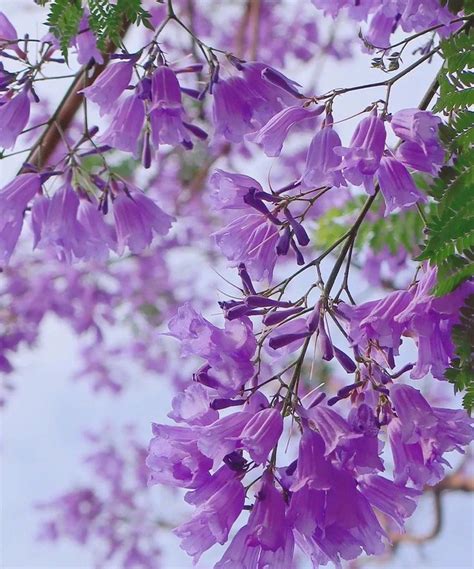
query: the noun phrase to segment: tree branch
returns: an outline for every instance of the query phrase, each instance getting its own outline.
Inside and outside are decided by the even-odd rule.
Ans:
[[[39,169],[43,168],[47,163],[56,148],[58,143],[61,139],[62,134],[66,131],[71,124],[83,100],[83,95],[77,92],[81,89],[94,82],[106,67],[110,60],[110,56],[115,52],[117,46],[111,41],[103,54],[103,64],[84,64],[77,73],[63,98],[49,120],[46,127],[38,139],[32,147],[24,163],[30,164]],[[130,25],[127,21],[123,26],[121,37],[124,37]],[[24,170],[25,166],[23,165],[19,172],[21,174]]]

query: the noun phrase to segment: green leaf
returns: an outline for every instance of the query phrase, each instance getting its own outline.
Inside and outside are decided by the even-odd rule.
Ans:
[[[50,31],[58,38],[60,46],[61,52],[67,63],[68,59],[68,51],[71,40],[77,34],[80,22],[84,11],[80,0],[53,0],[47,19],[46,24],[50,27]]]
[[[117,0],[114,4],[109,0],[60,0],[51,0],[48,17],[46,22],[52,32],[59,40],[62,53],[67,62],[69,44],[72,38],[77,34],[80,21],[84,13],[83,3],[88,8],[89,14],[88,20],[90,28],[96,38],[98,48],[102,51],[106,50],[108,42],[112,42],[116,45],[120,45],[123,29],[126,23],[142,25],[153,30],[150,13],[142,7],[142,0]],[[41,5],[46,5],[49,0],[44,0]]]
[[[88,0],[89,12],[90,12],[89,21],[90,26],[97,39],[99,49],[104,50],[108,41],[112,41],[116,45],[120,44],[122,31],[126,21],[138,25],[144,24],[147,28],[152,28],[150,21],[151,16],[147,11],[142,8],[142,0],[117,0],[116,4],[112,4],[107,0]]]
[[[438,267],[438,281],[434,291],[437,296],[449,293],[466,280],[473,277],[474,223],[474,112],[469,109],[474,103],[474,71],[474,31],[469,29],[442,42],[442,53],[445,59],[446,74],[440,76],[440,96],[435,109],[449,115],[449,123],[441,127],[440,134],[452,163],[443,168],[431,189],[431,193],[437,202],[428,219],[427,234],[423,250],[417,260],[427,260]]]
[[[460,322],[453,327],[452,336],[456,357],[451,361],[450,366],[445,372],[445,376],[448,381],[454,385],[455,392],[460,392],[464,391],[463,406],[470,412],[474,406],[474,299],[474,295],[470,295],[465,301],[465,303],[460,312]]]

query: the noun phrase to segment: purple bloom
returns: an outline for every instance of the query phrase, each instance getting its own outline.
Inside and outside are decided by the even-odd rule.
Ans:
[[[3,41],[9,42],[7,41],[17,40],[18,36],[16,29],[4,13],[0,11],[0,44],[1,46]]]
[[[226,397],[235,395],[250,378],[253,374],[254,370],[251,360],[256,347],[256,342],[251,321],[247,318],[226,321],[224,330],[213,325],[196,312],[190,305],[186,304],[178,309],[177,313],[169,322],[170,335],[178,338],[181,342],[183,356],[191,354],[196,355],[207,360],[207,364],[200,372],[206,378],[200,378],[197,372],[196,377],[197,382],[204,379],[206,385],[212,385],[220,395]]]
[[[86,234],[84,254],[84,259],[94,259],[100,261],[105,261],[109,255],[109,250],[116,250],[116,242],[112,228],[105,223],[104,216],[99,210],[96,204],[92,203],[87,199],[81,199],[77,214],[77,219],[84,229]]]
[[[19,58],[25,59],[26,55],[24,51],[20,48],[17,41],[14,40],[19,39],[17,31],[13,25],[4,13],[0,11],[0,49],[5,50],[10,50],[15,51]]]
[[[218,413],[210,407],[211,402],[209,390],[198,383],[193,383],[186,388],[184,392],[180,393],[174,397],[172,403],[173,411],[167,415],[177,422],[184,422],[190,425],[207,425],[214,422],[218,419]]]
[[[17,242],[22,229],[24,212],[28,204],[39,191],[41,187],[41,179],[39,175],[35,174],[21,174],[0,190],[0,262],[5,263],[9,261]]]
[[[426,151],[430,146],[439,144],[438,133],[439,126],[442,122],[440,118],[427,111],[422,111],[418,109],[405,109],[393,114],[390,124],[392,129],[397,136],[403,140],[415,143],[419,145]]]
[[[204,429],[198,441],[198,447],[201,452],[208,457],[213,459],[215,465],[220,463],[226,455],[239,448],[239,441],[242,431],[253,415],[245,410],[221,418]]]
[[[233,174],[223,170],[217,169],[212,175],[210,179],[210,184],[213,189],[210,196],[214,209],[219,210],[238,209],[242,209],[247,207],[243,199],[248,193],[250,189],[255,189],[263,192],[263,189],[259,182],[248,176],[240,174]]]
[[[416,508],[417,504],[416,499],[422,493],[418,490],[398,485],[390,480],[378,475],[372,474],[368,474],[359,479],[359,487],[361,492],[373,506],[393,519],[401,530],[403,529],[405,520],[412,515]]]
[[[257,281],[266,278],[271,281],[277,258],[276,247],[279,237],[278,228],[261,213],[257,212],[235,218],[225,227],[214,234],[218,246],[234,267],[244,262],[252,277]]]
[[[240,142],[246,133],[251,132],[267,123],[272,117],[286,106],[294,102],[297,84],[293,82],[277,71],[259,62],[252,62],[248,63],[240,63],[239,67],[244,76],[233,76],[225,80],[218,80],[213,87],[213,117],[217,135],[221,135],[231,142]],[[268,80],[265,75],[265,71],[269,71]]]
[[[83,226],[79,223],[77,216],[79,205],[79,198],[70,185],[67,183],[56,192],[50,200],[40,195],[34,202],[32,210],[32,220],[34,236],[34,246],[42,249],[50,247],[54,249],[59,259],[63,261],[71,262],[75,259],[83,258],[85,252],[86,232]]]
[[[463,452],[462,447],[470,443],[474,438],[473,420],[462,410],[454,410],[431,407],[419,391],[407,385],[395,384],[390,388],[390,395],[394,409],[398,417],[391,420],[388,427],[388,432],[395,465],[395,483],[404,485],[409,477],[417,486],[421,487],[426,484],[434,484],[441,480],[444,474],[444,465],[450,465],[443,456],[444,453],[455,450]]]
[[[142,252],[145,248],[151,244],[154,234],[161,235],[165,235],[168,233],[174,218],[163,212],[153,200],[149,198],[138,189],[127,189],[127,191],[122,191],[113,199],[113,209],[115,224],[117,234],[118,254],[122,254],[127,246],[131,252],[137,254]]]
[[[56,192],[50,200],[40,195],[34,202],[32,210],[32,222],[34,237],[34,246],[43,249],[50,247],[55,251],[58,258],[69,263],[75,259],[80,259],[84,257],[103,258],[104,250],[91,251],[91,247],[97,246],[92,237],[92,243],[88,242],[88,236],[85,229],[78,220],[79,199],[76,193],[67,182],[63,187]],[[100,232],[100,226],[95,226],[94,231]],[[99,241],[101,237],[96,237]],[[86,254],[86,244],[88,249]]]
[[[382,5],[373,16],[370,23],[369,29],[364,38],[373,46],[377,48],[386,48],[390,46],[390,36],[395,30],[397,21],[394,16],[397,14],[386,14],[386,7]]]
[[[80,22],[78,34],[75,39],[75,43],[77,50],[77,60],[80,65],[86,65],[92,60],[99,64],[103,63],[103,58],[101,53],[98,49],[96,39],[90,28],[87,16],[84,16]]]
[[[335,130],[330,126],[326,126],[318,131],[312,140],[307,153],[305,170],[302,177],[304,186],[309,188],[310,187],[337,186],[346,185],[340,170],[342,159],[339,155],[334,152],[334,149],[341,146],[341,141]]]
[[[325,445],[325,456],[331,454],[341,443],[356,437],[360,437],[360,435],[353,433],[347,421],[341,417],[338,413],[324,405],[320,405],[313,408],[308,412],[308,416],[317,429],[323,440]]]
[[[212,460],[207,457],[198,449],[197,442],[200,432],[198,428],[193,428],[153,424],[153,432],[154,436],[151,441],[146,463],[150,471],[149,484],[162,484],[176,487],[189,488],[197,488],[206,483],[210,478],[209,470],[212,466]]]
[[[351,141],[349,148],[342,147],[336,150],[339,154],[343,156],[343,173],[346,179],[351,183],[357,186],[364,184],[365,188],[368,193],[373,193],[373,177],[379,166],[384,151],[386,135],[385,127],[383,122],[377,115],[372,113],[370,116],[364,119],[358,124]]]
[[[247,568],[264,569],[270,567],[274,569],[286,569],[292,566],[294,542],[291,530],[287,526],[285,515],[285,503],[281,494],[275,487],[272,474],[267,470],[264,475],[256,497],[256,501],[249,518],[248,522],[236,535],[221,560],[216,564],[214,569],[229,569],[238,567]]]
[[[252,112],[251,105],[249,101],[250,95],[246,82],[240,77],[232,77],[227,80],[221,80],[217,82],[213,89],[213,122],[215,125],[215,135],[221,135],[231,142],[240,142],[245,134],[252,130],[252,122],[251,124]]]
[[[317,490],[327,490],[331,488],[333,483],[333,479],[334,469],[330,462],[325,456],[325,444],[322,436],[309,428],[305,428],[300,441],[297,466],[295,473],[295,479],[291,487],[291,491],[295,492],[303,488],[309,488]]]
[[[127,60],[109,65],[99,76],[91,86],[87,87],[82,91],[89,100],[99,105],[101,116],[110,112],[114,107],[117,100],[129,84],[132,76],[133,68],[133,60]]]
[[[251,458],[258,464],[263,464],[269,453],[276,445],[283,431],[283,419],[278,409],[274,408],[264,409],[253,415],[244,428],[239,437],[242,447],[248,451]]]
[[[7,149],[12,148],[15,144],[16,140],[28,123],[30,112],[30,102],[27,89],[23,89],[19,94],[9,99],[6,98],[0,99],[0,146]]]
[[[268,121],[261,129],[246,136],[246,140],[262,145],[266,155],[272,157],[279,156],[286,138],[291,128],[296,124],[304,120],[315,117],[323,112],[324,106],[318,106],[312,110],[299,106],[293,106],[284,109]]]
[[[252,106],[253,121],[258,125],[262,126],[268,122],[271,118],[283,108],[294,104],[296,98],[302,98],[298,91],[299,84],[291,80],[275,69],[260,62],[249,62],[243,64],[243,73],[249,88],[253,95]]]
[[[369,340],[377,340],[381,346],[391,349],[396,355],[401,342],[401,336],[405,328],[404,325],[397,321],[397,317],[409,304],[411,300],[411,293],[407,291],[396,291],[377,301],[370,301],[355,307],[347,305],[341,305],[341,310],[345,315],[349,317],[350,323],[349,333],[352,341],[352,345],[366,346]]]
[[[297,543],[316,563],[325,564],[330,560],[338,566],[341,557],[345,559],[352,559],[360,555],[362,548],[369,554],[380,553],[384,548],[381,540],[385,535],[367,500],[357,488],[357,482],[350,471],[339,468],[324,456],[325,444],[320,435],[306,428],[301,439],[297,465],[294,477],[288,517],[294,529]]]
[[[395,153],[396,158],[412,169],[428,173],[434,175],[440,170],[441,166],[444,162],[444,157],[445,153],[441,145],[437,144],[430,145],[424,149],[417,143],[406,141],[401,144],[397,149]]]
[[[380,188],[386,204],[385,216],[396,210],[401,210],[406,209],[418,202],[423,202],[427,200],[426,196],[417,188],[411,176],[405,166],[395,158],[388,156],[383,156],[381,160],[377,175]]]
[[[197,490],[187,493],[185,500],[197,506],[197,509],[189,521],[176,528],[173,533],[181,539],[181,547],[190,555],[194,557],[194,563],[198,561],[202,553],[217,543],[223,544],[227,541],[230,530],[243,509],[245,498],[245,492],[242,484],[227,466],[223,466],[202,486]]]
[[[153,73],[151,88],[152,104],[149,116],[152,130],[152,141],[156,150],[160,144],[168,144],[173,145],[182,144],[188,148],[192,145],[187,131],[183,123],[184,108],[182,107],[180,86],[175,73],[169,67],[161,66]]]
[[[110,125],[106,130],[98,139],[99,144],[105,144],[117,149],[133,153],[137,151],[138,140],[141,133],[145,117],[144,103],[141,98],[134,94],[128,96],[121,102],[113,116]]]
[[[436,268],[429,267],[421,273],[421,277],[414,290],[410,303],[395,318],[396,324],[402,324],[406,330],[406,334],[415,339],[418,349],[418,359],[417,364],[411,373],[411,378],[420,379],[430,372],[438,379],[444,379],[444,372],[454,354],[451,333],[453,325],[458,322],[460,309],[466,297],[474,292],[474,284],[468,281],[451,293],[440,298],[435,298],[432,294],[432,290],[436,282]]]

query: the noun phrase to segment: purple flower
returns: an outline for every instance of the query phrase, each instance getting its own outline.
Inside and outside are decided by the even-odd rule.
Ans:
[[[360,435],[354,433],[346,420],[341,417],[338,413],[324,405],[320,405],[313,408],[308,412],[308,416],[317,429],[323,440],[325,445],[325,457],[330,454],[342,443],[356,437],[360,437]]]
[[[143,100],[135,94],[128,96],[121,102],[113,116],[110,125],[102,135],[98,138],[98,142],[123,151],[134,153],[137,151],[138,142],[142,129],[145,117],[145,113]]]
[[[173,411],[167,415],[177,422],[184,422],[190,425],[207,425],[214,422],[218,419],[218,413],[210,407],[211,402],[209,390],[198,383],[193,383],[186,388],[184,392],[180,393],[174,397],[172,403]]]
[[[299,84],[291,80],[275,69],[259,62],[250,62],[242,64],[244,77],[252,94],[252,114],[253,122],[260,127],[264,125],[277,113],[285,107],[293,105],[296,99],[301,97],[298,91]]]
[[[444,453],[455,450],[463,452],[462,447],[470,443],[474,438],[473,420],[462,410],[454,410],[431,407],[419,391],[407,385],[395,384],[390,388],[390,396],[394,410],[398,417],[391,420],[388,427],[388,432],[394,460],[395,483],[404,484],[409,478],[419,487],[428,484],[434,484],[441,480],[444,474],[444,465],[450,465],[443,456]]]
[[[294,543],[292,533],[287,524],[285,516],[285,502],[281,494],[274,485],[273,475],[267,470],[264,475],[256,496],[256,502],[251,513],[247,524],[238,532],[222,558],[216,565],[214,569],[229,569],[237,567],[246,567],[260,569],[271,567],[275,569],[286,569],[292,566]]]
[[[39,175],[35,174],[21,174],[0,190],[0,262],[4,263],[8,263],[18,240],[22,229],[24,213],[27,206],[41,187],[41,179]]]
[[[223,466],[203,485],[198,489],[187,493],[185,499],[190,503],[196,505],[197,509],[189,521],[176,528],[173,533],[181,539],[181,547],[190,555],[194,557],[194,564],[198,561],[202,553],[217,543],[223,544],[227,541],[230,530],[243,509],[245,498],[245,492],[242,483],[237,479],[235,474],[227,466]]]
[[[151,87],[152,104],[149,116],[152,130],[152,141],[156,150],[160,144],[176,145],[181,144],[188,148],[192,146],[188,133],[183,123],[184,110],[182,106],[180,85],[175,73],[168,67],[160,65],[153,75]]]
[[[325,445],[322,437],[310,429],[305,427],[300,443],[297,465],[291,489],[292,491],[288,513],[288,518],[294,529],[297,542],[307,554],[320,564],[325,564],[330,560],[338,566],[341,557],[348,560],[357,557],[363,548],[368,554],[380,553],[384,548],[381,540],[385,535],[368,501],[357,488],[357,482],[352,473],[333,464],[330,459],[325,457]]]
[[[109,65],[99,76],[92,85],[82,90],[83,94],[91,101],[99,105],[101,116],[110,112],[114,107],[117,100],[129,84],[132,76],[133,68],[133,60],[127,60]]]
[[[77,60],[80,65],[86,65],[92,60],[99,64],[103,63],[103,58],[101,53],[98,49],[96,39],[89,26],[88,17],[84,16],[81,20],[78,33],[75,39],[75,43],[77,50]]]
[[[349,333],[352,341],[352,345],[366,346],[369,340],[377,340],[381,346],[391,349],[396,355],[401,342],[401,336],[405,328],[403,324],[397,321],[397,317],[409,304],[412,297],[410,292],[406,291],[396,291],[377,301],[370,301],[354,307],[347,305],[341,305],[341,311],[350,319],[350,324]]]
[[[430,146],[439,144],[438,133],[439,126],[442,122],[440,118],[427,111],[422,111],[418,109],[404,109],[393,114],[390,123],[392,129],[397,136],[403,140],[415,143],[422,147],[426,151]]]
[[[56,192],[51,199],[40,195],[34,202],[32,210],[32,221],[34,236],[34,247],[42,249],[50,247],[54,250],[58,258],[63,261],[71,262],[84,256],[85,250],[86,233],[84,227],[79,223],[77,216],[79,205],[79,198],[70,185],[68,182]]]
[[[0,44],[1,46],[3,41],[7,42],[18,39],[18,35],[16,29],[4,13],[0,11]]]
[[[252,277],[257,281],[266,278],[271,281],[277,258],[276,247],[279,237],[278,228],[261,213],[257,212],[233,219],[228,225],[214,234],[217,245],[234,267],[244,262]]]
[[[134,254],[140,253],[151,244],[154,234],[164,235],[168,233],[174,218],[162,211],[154,201],[137,189],[129,189],[125,191],[120,191],[113,201],[113,212],[117,236],[118,254],[123,254],[126,246]]]
[[[23,89],[21,92],[12,98],[6,98],[0,99],[0,146],[7,149],[12,148],[15,144],[16,140],[28,123],[30,112],[30,103],[27,90]]]
[[[251,360],[256,348],[256,342],[251,321],[247,318],[226,321],[224,330],[213,325],[194,310],[188,303],[178,309],[177,313],[169,322],[170,335],[178,338],[181,342],[183,356],[191,354],[196,355],[207,360],[207,364],[197,373],[195,379],[206,385],[211,385],[222,397],[234,396],[253,375],[254,369]]]
[[[341,186],[346,184],[340,170],[342,159],[339,155],[334,152],[334,149],[341,146],[341,141],[335,130],[330,126],[326,126],[318,131],[312,140],[307,153],[305,170],[302,177],[303,183],[305,187]]]
[[[154,436],[151,441],[146,463],[150,471],[149,484],[161,484],[184,488],[197,488],[206,483],[210,478],[209,470],[212,466],[212,460],[200,452],[197,445],[200,433],[199,428],[193,428],[153,424],[153,432]]]
[[[405,166],[395,158],[388,156],[383,156],[381,160],[377,175],[380,188],[386,204],[385,216],[396,210],[401,210],[406,209],[418,202],[423,202],[427,200],[426,196],[417,188],[411,176]]]
[[[363,184],[368,193],[373,193],[373,177],[379,166],[384,151],[386,135],[385,127],[383,121],[373,113],[370,116],[364,119],[358,124],[348,148],[342,147],[335,151],[343,156],[343,173],[346,179],[351,183],[357,186]]]
[[[361,492],[373,506],[393,519],[401,530],[403,530],[405,520],[412,515],[416,508],[417,504],[416,500],[422,493],[418,490],[398,485],[388,479],[378,475],[372,474],[362,476],[359,480],[359,487]]]
[[[287,78],[277,71],[259,62],[238,63],[239,69],[243,72],[243,76],[233,76],[225,80],[220,79],[213,85],[213,117],[217,135],[221,135],[231,142],[241,142],[245,134],[260,128],[285,106],[290,105],[295,101],[297,84]]]
[[[213,189],[210,195],[210,198],[214,209],[219,210],[224,210],[243,209],[247,207],[243,199],[248,193],[250,189],[255,189],[263,192],[263,189],[259,182],[248,176],[240,174],[233,174],[218,168],[212,175],[210,179],[210,184]]]
[[[110,250],[115,250],[117,246],[115,236],[111,227],[105,223],[103,214],[99,210],[97,205],[85,198],[80,200],[79,207],[77,213],[77,219],[84,229],[86,235],[84,245],[84,258],[97,260],[102,262],[107,260]]]
[[[407,166],[415,170],[426,172],[433,175],[437,174],[445,160],[444,159],[445,152],[440,144],[434,144],[429,146],[424,149],[417,143],[406,141],[401,144],[397,149],[395,153],[395,157]]]
[[[213,86],[213,122],[215,126],[215,134],[222,136],[231,142],[238,142],[242,141],[244,135],[252,130],[252,118],[251,95],[245,80],[240,77],[231,77],[226,80],[220,80]]]
[[[215,465],[220,463],[226,455],[239,448],[239,439],[244,428],[252,417],[252,414],[246,411],[242,411],[223,417],[205,428],[201,434],[198,441],[198,447],[201,452],[208,457],[213,459]]]
[[[246,136],[246,140],[262,145],[266,155],[272,157],[279,156],[286,138],[291,128],[296,124],[304,120],[315,117],[323,112],[325,106],[318,106],[312,110],[299,106],[293,106],[284,109],[268,121],[261,129]]]
[[[390,45],[390,36],[396,30],[397,21],[394,16],[397,14],[386,14],[386,7],[382,5],[373,16],[370,22],[369,28],[365,38],[371,45],[377,48],[388,48]]]
[[[423,270],[419,281],[414,289],[410,303],[395,318],[396,323],[405,327],[407,335],[414,338],[418,348],[418,358],[417,363],[411,374],[411,378],[418,379],[423,377],[431,371],[434,377],[443,380],[445,370],[454,354],[451,333],[453,325],[457,323],[459,318],[459,310],[467,296],[474,292],[474,284],[468,281],[460,286],[453,292],[440,298],[435,298],[431,292],[436,282],[436,268],[429,267]]]
[[[15,51],[20,58],[25,59],[26,55],[24,51],[20,49],[17,41],[15,40],[19,39],[17,31],[13,25],[3,12],[0,11],[0,49],[5,50],[10,50]]]
[[[244,428],[239,437],[242,447],[249,452],[250,457],[258,464],[263,464],[269,453],[276,445],[283,431],[283,419],[279,410],[275,408],[264,409],[253,415]]]

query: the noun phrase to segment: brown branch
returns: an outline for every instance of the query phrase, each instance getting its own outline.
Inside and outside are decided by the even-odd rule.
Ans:
[[[253,61],[257,59],[259,43],[260,30],[261,8],[261,0],[250,0],[250,17],[252,25],[252,36],[250,48],[250,57]]]
[[[82,66],[75,76],[72,82],[60,103],[49,120],[46,127],[31,149],[25,161],[39,169],[44,167],[55,150],[62,137],[62,133],[66,132],[68,128],[71,124],[83,100],[83,95],[77,92],[95,81],[105,68],[110,60],[110,56],[116,51],[116,45],[110,42],[103,54],[103,64],[87,64]],[[125,23],[122,29],[121,37],[124,37],[130,23]],[[21,167],[19,174],[24,170],[24,166]]]

